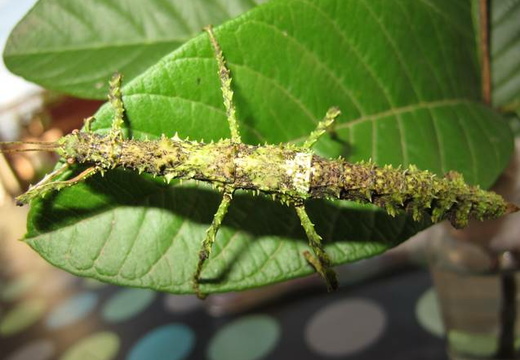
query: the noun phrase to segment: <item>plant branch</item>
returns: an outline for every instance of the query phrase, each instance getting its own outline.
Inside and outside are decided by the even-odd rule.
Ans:
[[[490,57],[490,51],[489,32],[490,28],[489,23],[489,0],[480,0],[479,5],[480,31],[480,46],[481,68],[481,88],[483,101],[487,104],[491,104],[491,80]]]

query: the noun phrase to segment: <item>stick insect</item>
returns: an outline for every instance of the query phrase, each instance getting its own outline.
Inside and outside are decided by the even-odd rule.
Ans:
[[[105,136],[91,132],[92,117],[85,119],[83,130],[76,130],[53,143],[24,143],[34,146],[29,149],[2,149],[1,152],[32,151],[53,151],[66,160],[65,165],[47,175],[37,184],[17,198],[17,204],[23,205],[38,197],[73,185],[91,176],[119,167],[160,176],[168,183],[173,179],[185,179],[209,182],[222,193],[222,200],[202,241],[192,279],[193,292],[204,298],[200,285],[204,265],[210,256],[215,239],[233,199],[234,192],[239,189],[270,195],[275,199],[294,208],[308,239],[310,251],[304,251],[303,256],[324,280],[328,291],[338,288],[338,282],[329,257],[324,248],[322,241],[305,209],[305,200],[312,198],[339,199],[374,204],[383,208],[390,216],[402,211],[410,213],[415,221],[419,221],[425,217],[436,223],[447,218],[457,229],[466,226],[470,218],[482,220],[495,218],[517,211],[518,207],[508,203],[499,195],[466,184],[460,174],[451,171],[443,177],[438,177],[427,171],[421,171],[413,166],[406,168],[380,167],[371,162],[351,163],[342,159],[327,159],[314,154],[311,148],[330,128],[340,114],[339,108],[331,107],[302,145],[249,145],[242,142],[233,99],[232,79],[221,49],[211,27],[205,27],[217,62],[223,100],[231,137],[217,142],[207,143],[180,139],[176,134],[172,139],[164,136],[156,140],[125,139],[122,132],[124,112],[121,90],[121,75],[115,74],[110,81],[109,100],[114,111],[111,129]],[[55,180],[73,163],[83,163],[91,166],[69,180]],[[22,144],[19,142],[3,142],[2,147]]]

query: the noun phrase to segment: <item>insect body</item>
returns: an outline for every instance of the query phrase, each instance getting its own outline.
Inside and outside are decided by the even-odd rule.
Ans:
[[[351,163],[341,159],[332,160],[318,157],[310,149],[332,124],[341,112],[336,108],[330,108],[316,129],[301,146],[289,145],[248,145],[241,142],[232,99],[231,79],[221,51],[212,31],[208,26],[207,31],[217,59],[224,101],[232,138],[211,143],[184,140],[176,136],[144,141],[124,138],[121,131],[124,111],[120,88],[121,76],[116,74],[112,79],[109,98],[115,112],[111,131],[106,135],[96,134],[90,131],[91,118],[85,120],[85,131],[76,131],[51,144],[42,145],[34,150],[55,151],[69,163],[86,163],[92,166],[72,179],[64,181],[52,181],[68,167],[63,167],[48,175],[39,183],[17,198],[19,204],[27,203],[32,199],[74,184],[96,173],[120,167],[161,176],[168,182],[175,178],[209,182],[222,192],[222,200],[202,243],[197,267],[193,273],[193,291],[201,297],[200,280],[204,264],[209,256],[218,231],[225,216],[235,191],[239,189],[265,193],[295,209],[308,238],[312,252],[305,252],[304,256],[324,279],[329,290],[337,288],[337,280],[319,236],[305,210],[304,201],[310,198],[340,199],[374,204],[383,208],[392,216],[399,211],[408,211],[416,221],[428,216],[434,223],[447,218],[455,227],[465,227],[471,217],[481,220],[499,217],[518,210],[516,206],[506,202],[499,195],[466,184],[460,174],[450,173],[441,179],[426,171],[420,171],[412,166],[406,169],[377,166],[371,162]]]
[[[74,162],[94,164],[100,171],[120,167],[164,177],[166,181],[178,178],[208,182],[222,189],[260,191],[290,205],[299,204],[309,198],[341,199],[374,204],[384,208],[389,214],[394,215],[401,210],[410,212],[417,221],[427,216],[434,222],[447,219],[457,228],[465,227],[471,217],[482,220],[498,217],[514,210],[514,205],[508,204],[499,195],[466,184],[460,174],[451,172],[441,179],[426,171],[421,171],[412,166],[406,169],[396,168],[389,166],[379,167],[372,163],[351,163],[342,159],[332,160],[313,154],[308,148],[291,145],[268,145],[256,146],[224,140],[213,143],[206,143],[184,140],[177,137],[169,138],[164,136],[157,140],[121,140],[89,132],[76,132],[58,141],[56,150],[61,156]],[[19,198],[24,202],[35,196],[40,190],[37,186]],[[335,116],[337,109],[329,109],[328,117]],[[58,185],[54,182],[47,185],[53,189]]]

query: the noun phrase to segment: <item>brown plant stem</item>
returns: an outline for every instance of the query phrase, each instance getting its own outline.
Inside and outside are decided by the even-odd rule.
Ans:
[[[480,0],[479,7],[480,29],[480,46],[481,68],[481,83],[482,99],[487,105],[491,104],[491,78],[490,55],[490,46],[489,35],[490,31],[489,20],[490,16],[489,5],[489,0]]]

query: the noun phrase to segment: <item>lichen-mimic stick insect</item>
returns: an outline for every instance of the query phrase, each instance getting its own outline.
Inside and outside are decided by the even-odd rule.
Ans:
[[[66,160],[66,165],[45,176],[40,182],[18,197],[17,202],[21,205],[46,194],[75,184],[97,173],[120,167],[161,176],[168,182],[175,178],[209,182],[221,191],[222,199],[202,242],[193,276],[193,289],[198,296],[204,297],[199,287],[204,264],[209,257],[218,231],[232,201],[234,192],[238,189],[264,193],[294,208],[308,237],[310,250],[303,254],[307,260],[324,279],[329,291],[337,288],[336,275],[318,234],[305,209],[305,200],[311,198],[341,199],[378,205],[394,216],[399,211],[407,211],[417,222],[426,216],[436,223],[446,218],[457,228],[466,226],[470,218],[481,220],[495,218],[519,210],[516,206],[508,203],[499,195],[466,184],[460,174],[452,172],[441,178],[412,166],[405,169],[388,166],[379,167],[371,162],[351,163],[341,159],[326,159],[314,154],[310,149],[333,123],[341,112],[333,106],[326,113],[325,117],[302,145],[250,145],[242,143],[236,117],[230,73],[211,26],[206,29],[216,57],[223,99],[232,138],[211,143],[183,140],[176,135],[172,138],[162,137],[156,140],[124,139],[122,132],[124,109],[121,94],[121,77],[118,73],[111,79],[109,99],[115,113],[110,132],[106,136],[91,132],[90,125],[94,118],[88,118],[82,131],[76,130],[53,143],[29,143],[36,146],[31,149],[5,149],[1,152],[32,151],[54,151]],[[72,163],[84,163],[92,165],[71,180],[52,181]],[[19,145],[21,142],[5,142],[1,145]]]

